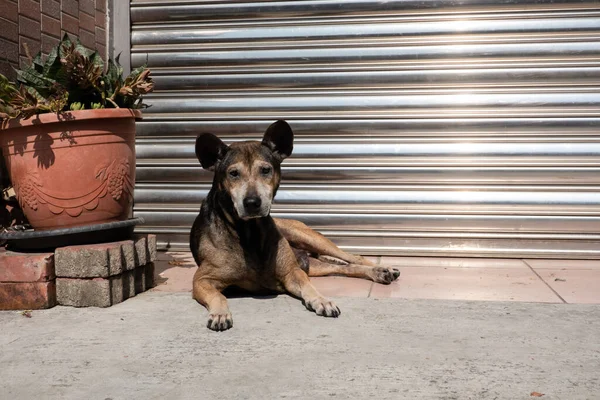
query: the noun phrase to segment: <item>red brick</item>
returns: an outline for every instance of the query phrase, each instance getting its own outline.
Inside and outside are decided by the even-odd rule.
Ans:
[[[61,31],[61,26],[60,21],[51,17],[44,15],[42,15],[41,25],[41,29],[42,33],[53,36],[60,37]]]
[[[61,0],[61,10],[63,13],[67,13],[75,17],[78,17],[79,12],[79,8],[78,1],[76,0]]]
[[[6,52],[6,48],[5,43],[9,43],[4,40],[0,38],[0,60],[6,60],[7,57]],[[6,214],[5,210],[4,205],[0,205],[0,218],[2,218],[0,222],[4,223],[0,226],[6,226]],[[0,251],[2,251],[1,249],[0,247]]]
[[[31,282],[48,281],[54,279],[54,253],[22,253],[6,251],[0,251],[0,264],[2,267],[0,270],[0,282],[4,283],[25,282]]]
[[[106,19],[106,15],[104,12],[97,10],[95,12],[95,23],[96,27],[100,27],[103,28],[105,27]]]
[[[40,5],[39,1],[29,0],[19,0],[19,14],[30,18],[39,21],[41,12],[40,9]]]
[[[79,31],[79,24],[78,19],[62,12],[62,29],[67,32],[74,35],[78,35]]]
[[[15,67],[19,59],[19,47],[17,43],[9,42],[4,42],[3,46],[5,47],[5,56],[7,60],[7,61],[11,62],[15,64]]]
[[[25,45],[26,44],[29,50],[30,54],[32,58],[41,50],[41,42],[40,40],[36,40],[22,36],[18,39],[20,39],[19,54],[22,56],[26,56]]]
[[[79,0],[79,10],[93,16],[94,15],[95,7],[95,1],[93,0]]]
[[[35,21],[27,17],[19,16],[19,34],[30,38],[40,40],[41,25],[39,21]]]
[[[95,30],[95,34],[96,42],[103,45],[106,45],[106,31],[102,28],[98,28],[98,26]]]
[[[18,27],[17,23],[14,23],[0,18],[0,23],[2,27],[0,30],[0,38],[3,38],[13,42],[18,43]]]
[[[95,17],[84,12],[80,11],[79,14],[79,27],[87,30],[91,32],[93,32],[95,27]]]
[[[80,29],[79,34],[79,38],[82,45],[91,50],[95,50],[95,37],[94,33],[92,33],[86,30],[82,29]]]
[[[6,283],[0,283],[0,310],[15,310],[42,309],[54,307],[56,304],[56,288],[54,280],[47,282]]]
[[[23,69],[27,66],[31,65],[28,58],[26,56],[22,55],[20,55],[19,58],[19,62],[18,69]]]
[[[60,19],[60,4],[58,1],[54,0],[41,0],[41,9],[42,13],[48,16],[58,19]]]
[[[98,43],[97,42],[95,47],[97,51],[103,60],[107,60],[106,46]]]
[[[10,0],[0,0],[0,16],[6,19],[14,22],[18,22],[18,5],[16,1]]]
[[[10,80],[14,81],[16,78],[16,74],[13,68],[13,67],[17,67],[16,63],[13,64],[3,60],[0,60],[0,72],[4,75]]]
[[[60,39],[55,37],[49,36],[42,33],[41,38],[41,49],[44,54],[49,54],[53,47],[57,46],[59,42]]]
[[[106,12],[106,0],[96,0],[96,4],[95,5],[97,10],[104,12]]]

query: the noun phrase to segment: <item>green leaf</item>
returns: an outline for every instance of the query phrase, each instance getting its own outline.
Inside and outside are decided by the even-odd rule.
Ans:
[[[84,109],[84,105],[82,103],[78,102],[75,102],[70,105],[70,110],[75,111]]]
[[[148,67],[145,65],[146,64],[142,65],[132,71],[131,72],[126,79],[126,81],[130,79],[133,80],[134,80]]]
[[[41,54],[37,54],[30,64],[19,70],[15,70],[18,77],[15,84],[0,74],[0,118],[25,117],[32,114],[69,110],[129,107],[145,107],[141,100],[142,96],[151,91],[153,86],[152,79],[144,72],[146,65],[133,69],[126,82],[123,76],[123,69],[119,62],[120,54],[114,59],[104,62],[98,52],[86,49],[78,40],[71,40],[68,34],[65,34],[59,44],[51,50],[46,61],[42,62]],[[126,85],[130,90],[122,90]]]
[[[82,45],[78,37],[75,44],[75,52],[79,53],[87,57],[88,57],[94,52]]]
[[[56,84],[56,81],[50,78],[48,78],[34,70],[21,70],[17,72],[18,81],[28,86],[34,87],[37,90],[44,89],[48,89]]]
[[[67,33],[65,33],[61,41],[58,46],[59,50],[59,56],[60,58],[64,58],[67,54],[64,49],[68,49],[72,44],[72,43]]]
[[[92,64],[96,67],[100,68],[100,70],[104,70],[104,63],[101,57],[97,51],[94,51],[90,56],[89,58]]]
[[[44,65],[42,73],[46,76],[55,74],[57,68],[60,67],[60,60],[58,57],[58,47],[54,47],[50,52],[46,61]]]
[[[5,75],[0,74],[0,99],[8,103],[10,102],[13,97],[18,91],[17,87],[4,76]]]
[[[107,97],[109,97],[113,95],[115,91],[119,90],[123,83],[122,74],[122,68],[112,60],[109,59],[106,73],[104,81]]]
[[[123,79],[123,69],[118,60],[120,55],[120,53],[115,60],[116,61],[109,60],[110,67],[110,71],[108,73],[109,78],[114,81],[120,80],[121,82]]]
[[[42,60],[42,55],[41,51],[37,53],[32,62],[32,65],[37,73],[42,73],[44,69],[44,64]]]
[[[27,87],[27,92],[39,102],[43,103],[45,100],[45,96],[44,96],[38,92],[35,88],[31,87]]]

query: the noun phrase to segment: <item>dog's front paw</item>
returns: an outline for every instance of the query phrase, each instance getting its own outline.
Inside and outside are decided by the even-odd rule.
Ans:
[[[341,313],[340,309],[331,301],[323,297],[319,297],[307,302],[306,303],[306,307],[310,310],[321,316],[337,318]]]
[[[233,325],[232,317],[231,313],[213,313],[209,314],[207,325],[208,328],[214,331],[224,331],[231,328]]]
[[[375,267],[373,269],[372,278],[374,282],[379,283],[385,284],[389,284],[397,279],[400,275],[400,271],[398,268],[386,267]]]

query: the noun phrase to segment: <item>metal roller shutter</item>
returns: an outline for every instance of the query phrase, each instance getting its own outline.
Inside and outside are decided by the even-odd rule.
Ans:
[[[189,228],[213,177],[201,169],[194,155],[194,140],[199,132],[210,131],[229,141],[257,139],[274,119],[287,118],[296,134],[295,154],[284,163],[284,174],[273,215],[303,220],[350,250],[366,254],[598,258],[600,254],[600,9],[598,1],[539,0],[265,1],[258,2],[133,0],[131,4],[132,38],[131,60],[134,67],[147,62],[154,72],[157,90],[148,100],[151,105],[138,129],[138,161],[135,214],[147,220],[141,231],[158,233],[161,247],[186,248]]]

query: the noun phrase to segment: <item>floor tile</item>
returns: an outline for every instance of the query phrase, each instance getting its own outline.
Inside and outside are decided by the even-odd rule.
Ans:
[[[573,260],[551,259],[526,259],[525,262],[533,268],[537,270],[538,269],[573,269],[596,270],[600,270],[600,260]]]
[[[568,303],[587,303],[600,304],[600,269],[541,269],[537,271],[544,281],[549,285]]]
[[[526,264],[521,260],[517,259],[474,258],[465,258],[421,257],[394,257],[384,256],[381,260],[382,265],[386,265],[413,267],[434,267],[457,268],[528,268]]]
[[[364,279],[350,278],[333,276],[331,277],[316,277],[310,278],[313,284],[322,295],[330,297],[367,297],[371,288],[372,282]]]
[[[156,287],[152,290],[171,292],[188,292],[192,290],[192,279],[196,269],[196,265],[190,253],[171,253],[159,252],[157,256],[157,261],[155,261],[155,277]]]
[[[482,300],[542,302],[562,302],[529,268],[442,268],[420,267],[401,267],[401,276],[397,281],[389,285],[374,284],[371,293],[371,297],[384,297],[438,299]]]

